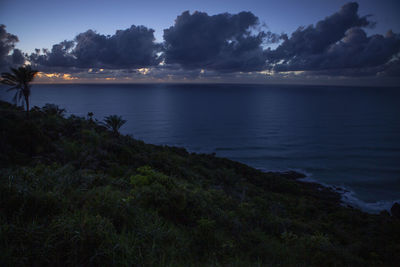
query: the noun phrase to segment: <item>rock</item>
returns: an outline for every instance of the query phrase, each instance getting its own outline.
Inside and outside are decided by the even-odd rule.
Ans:
[[[397,203],[394,203],[391,209],[391,213],[394,218],[399,218],[400,220],[400,204],[396,202]]]

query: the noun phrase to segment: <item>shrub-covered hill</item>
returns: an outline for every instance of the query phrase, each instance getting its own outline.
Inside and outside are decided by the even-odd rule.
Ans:
[[[150,145],[126,136],[113,134],[93,120],[72,116],[66,119],[54,105],[33,109],[28,119],[24,111],[4,102],[0,102],[0,266],[262,266],[394,266],[400,262],[400,220],[392,218],[389,214],[373,215],[339,205],[339,195],[312,184],[301,183],[291,178],[297,174],[264,173],[240,163],[210,155],[189,153],[181,148]]]

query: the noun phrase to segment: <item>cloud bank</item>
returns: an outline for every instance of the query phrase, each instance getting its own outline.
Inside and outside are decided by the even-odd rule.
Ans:
[[[234,15],[226,13],[212,16],[202,12],[195,12],[191,14],[187,11],[176,18],[174,26],[164,30],[164,48],[165,62],[168,64],[178,64],[186,69],[197,69],[195,68],[214,70],[224,72],[235,72],[240,71],[245,72],[252,71],[263,70],[265,66],[265,57],[262,45],[266,40],[277,40],[276,36],[269,32],[260,31],[256,33],[253,32],[259,24],[258,18],[250,12],[242,12]]]
[[[58,44],[53,45],[51,51],[44,50],[42,55],[38,49],[34,54],[30,55],[30,60],[36,64],[47,67],[82,68],[99,68],[116,69],[139,68],[158,65],[160,62],[160,57],[156,54],[160,51],[161,46],[155,43],[154,30],[141,26],[132,25],[129,29],[123,30],[117,30],[115,34],[111,36],[106,36],[91,30],[78,34],[73,41],[64,41]]]
[[[237,14],[224,13],[211,16],[203,12],[190,13],[186,11],[179,15],[172,26],[164,30],[164,43],[155,43],[154,30],[146,27],[133,25],[128,29],[116,31],[114,35],[104,35],[91,30],[79,34],[72,40],[66,40],[55,45],[50,49],[38,49],[26,58],[41,71],[74,74],[75,78],[105,77],[109,79],[139,78],[145,76],[160,81],[180,77],[191,80],[208,78],[217,79],[243,77],[259,79],[263,77],[321,77],[325,76],[358,77],[400,77],[400,35],[389,30],[386,34],[367,35],[366,29],[374,27],[375,23],[370,20],[370,16],[359,16],[357,3],[348,3],[333,14],[319,21],[315,25],[301,26],[290,35],[273,33],[265,30],[264,24],[252,12],[241,12]],[[21,51],[15,48],[15,44],[18,40],[17,36],[7,33],[5,26],[0,25],[0,67],[22,64],[25,59]]]
[[[347,76],[362,75],[374,75],[383,72],[387,69],[390,60],[395,60],[400,51],[400,36],[390,31],[384,36],[378,34],[368,37],[366,33],[362,27],[371,27],[375,24],[368,20],[367,16],[361,17],[357,14],[358,8],[358,3],[350,3],[343,6],[340,11],[318,22],[315,26],[311,25],[307,27],[300,27],[292,34],[290,38],[286,37],[282,43],[277,49],[267,51],[267,59],[269,68],[277,72],[288,71],[315,71],[319,74],[342,75]]]

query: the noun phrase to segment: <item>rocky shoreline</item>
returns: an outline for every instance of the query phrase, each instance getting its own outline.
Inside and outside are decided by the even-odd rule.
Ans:
[[[345,206],[352,209],[356,209],[358,208],[346,203],[342,199],[342,194],[350,192],[349,191],[340,187],[328,187],[316,182],[306,181],[300,181],[308,176],[304,174],[296,171],[289,170],[291,171],[275,172],[266,172],[283,178],[293,180],[310,190],[310,194],[322,200],[331,202],[333,204]],[[385,210],[380,211],[380,215],[381,214],[385,216],[390,215],[394,218],[400,218],[400,205],[398,202],[394,202],[389,211]]]
[[[296,171],[289,170],[291,171],[277,172],[267,172],[283,178],[296,181],[296,183],[301,184],[301,186],[307,189],[308,194],[324,201],[329,202],[335,205],[341,205],[341,194],[333,189],[320,184],[316,182],[305,181],[301,181],[301,179],[308,177],[304,174]]]

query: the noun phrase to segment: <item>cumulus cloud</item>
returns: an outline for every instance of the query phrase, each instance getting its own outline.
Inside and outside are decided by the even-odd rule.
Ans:
[[[33,63],[38,64],[43,66],[56,67],[71,67],[75,66],[76,62],[76,58],[72,54],[72,48],[74,45],[74,41],[64,41],[60,43],[53,45],[51,51],[47,50],[48,49],[43,49],[43,55],[40,54],[40,50],[36,48],[36,53],[30,55],[30,59]]]
[[[114,69],[137,68],[152,66],[159,64],[160,58],[157,54],[160,50],[160,45],[155,43],[154,30],[141,26],[136,26],[132,25],[130,28],[123,30],[117,30],[115,34],[111,36],[107,36],[97,33],[93,30],[89,30],[76,36],[75,40],[71,41],[64,41],[53,46],[51,51],[44,50],[42,55],[39,50],[30,56],[31,61],[36,64],[47,67],[80,68],[103,68]]]
[[[317,74],[342,75],[355,76],[376,75],[378,72],[383,71],[387,68],[385,65],[395,58],[400,51],[400,36],[390,31],[385,36],[377,34],[368,37],[362,27],[374,26],[374,23],[369,21],[367,16],[361,17],[357,14],[358,10],[358,3],[348,3],[341,8],[340,11],[318,22],[315,26],[311,25],[305,28],[303,27],[298,28],[290,37],[285,38],[283,42],[274,50],[267,50],[269,67],[277,72],[286,71],[313,71]]]
[[[9,67],[12,67],[18,64],[23,64],[25,60],[25,58],[23,54],[19,49],[15,49],[15,44],[19,41],[17,36],[9,33],[6,30],[6,26],[4,25],[0,25],[0,71],[4,71],[8,70]]]
[[[262,45],[265,40],[277,41],[278,37],[270,32],[266,33],[262,31],[253,34],[255,27],[259,25],[259,19],[250,12],[242,12],[233,15],[226,13],[210,16],[206,13],[200,12],[195,12],[191,14],[187,11],[176,18],[175,23],[172,27],[164,30],[165,49],[164,54],[166,64],[178,64],[187,69],[206,69],[224,72],[247,71],[262,70],[265,65],[265,57]]]
[[[287,78],[290,71],[297,78],[336,76],[359,77],[400,77],[400,35],[390,31],[385,35],[377,34],[369,36],[364,29],[375,25],[368,16],[359,16],[357,3],[347,3],[337,12],[307,27],[300,27],[290,35],[273,33],[265,30],[266,28],[252,12],[243,12],[233,14],[225,13],[213,15],[197,11],[192,14],[187,10],[176,18],[174,25],[164,30],[164,42],[160,44],[156,43],[154,37],[154,30],[141,26],[132,26],[128,29],[116,31],[114,35],[108,36],[89,30],[76,36],[73,41],[64,41],[54,45],[50,50],[38,50],[29,57],[31,62],[44,72],[67,73],[86,78],[94,77],[121,78],[140,78],[165,80],[182,77],[186,79],[223,78],[261,77],[272,76]],[[0,29],[1,39],[0,60],[9,62],[19,62],[24,59],[21,51],[13,49],[18,38],[5,32],[5,26]],[[275,49],[267,48],[270,43],[276,43]]]
[[[385,65],[384,66],[384,70],[378,73],[378,75],[384,76],[395,77],[400,77],[400,61],[398,57],[397,59],[392,61]]]

